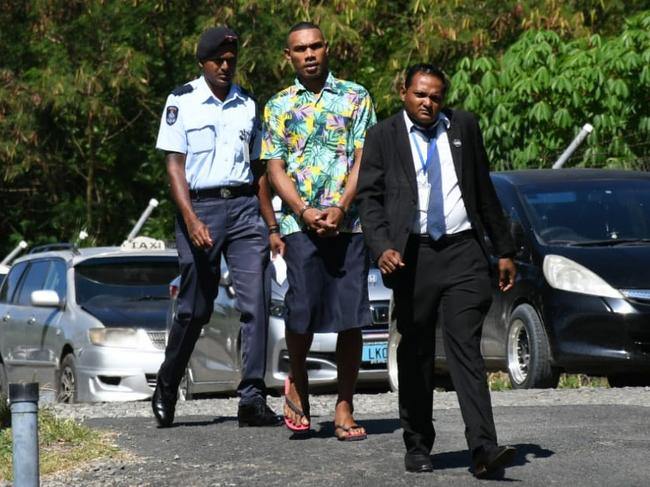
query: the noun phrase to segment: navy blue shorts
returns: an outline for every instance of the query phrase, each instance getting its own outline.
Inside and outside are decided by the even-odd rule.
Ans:
[[[334,237],[319,237],[314,234],[305,232],[295,232],[284,237],[286,244],[284,257],[287,264],[287,278],[289,287],[285,299],[285,325],[291,332],[298,334],[336,332],[368,326],[371,322],[368,293],[369,256],[362,234],[342,233]]]

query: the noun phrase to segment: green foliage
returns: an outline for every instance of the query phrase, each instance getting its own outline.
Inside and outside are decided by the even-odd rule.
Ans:
[[[117,448],[110,442],[108,436],[80,424],[70,419],[63,419],[56,417],[48,408],[39,410],[38,422],[40,472],[44,475],[60,470],[73,467],[101,457],[114,457],[119,455]],[[10,428],[0,430],[0,481],[12,479],[12,433]]]
[[[75,240],[80,229],[87,229],[92,243],[116,244],[122,241],[152,196],[162,201],[142,231],[164,240],[173,238],[173,206],[168,197],[163,157],[154,147],[162,106],[171,89],[199,75],[194,52],[199,34],[207,27],[228,22],[241,35],[238,81],[255,93],[262,104],[277,90],[292,82],[293,70],[283,54],[286,32],[298,20],[319,22],[330,44],[331,70],[338,76],[360,82],[371,91],[381,119],[400,107],[398,92],[404,67],[415,62],[430,61],[444,66],[454,78],[456,105],[480,113],[490,152],[499,167],[541,162],[562,149],[577,125],[591,120],[598,127],[588,151],[582,153],[581,163],[630,165],[648,134],[647,87],[650,79],[647,14],[625,22],[625,16],[648,7],[643,1],[557,0],[518,0],[474,2],[455,0],[220,0],[179,2],[156,0],[37,0],[30,2],[0,2],[0,228],[0,257],[23,238],[34,244]]]
[[[594,377],[581,374],[561,374],[559,381],[558,388],[565,389],[577,389],[585,387],[590,388],[608,388],[609,384],[606,377]]]
[[[558,389],[577,389],[585,387],[590,388],[609,388],[609,383],[605,377],[588,376],[583,374],[561,374],[558,383]],[[504,372],[488,373],[488,384],[491,391],[498,391],[511,390],[512,388],[508,374]]]
[[[498,391],[511,390],[512,388],[510,380],[508,374],[504,372],[497,372],[488,374],[488,384],[490,391]]]
[[[607,39],[597,35],[565,40],[555,31],[537,30],[527,31],[500,56],[465,58],[459,62],[452,78],[452,90],[449,101],[479,114],[489,154],[497,169],[517,169],[529,167],[550,167],[575,136],[580,126],[590,122],[594,127],[594,132],[580,150],[569,160],[568,165],[644,169],[650,168],[650,108],[650,68],[650,10],[627,20],[621,34]]]
[[[99,433],[70,419],[61,419],[54,416],[52,412],[47,409],[42,409],[39,413],[39,441],[45,446],[49,445],[56,442],[67,442],[74,445],[78,445],[85,441],[98,439],[100,437]]]
[[[0,430],[4,429],[9,427],[11,423],[11,413],[7,397],[4,392],[0,392]]]

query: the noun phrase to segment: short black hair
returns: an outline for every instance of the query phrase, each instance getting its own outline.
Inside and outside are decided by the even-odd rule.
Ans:
[[[443,71],[435,65],[427,63],[418,63],[407,68],[404,84],[404,88],[407,89],[411,84],[413,78],[416,74],[420,73],[434,76],[440,79],[443,84],[443,93],[446,93],[449,87],[449,81]]]
[[[294,25],[288,32],[286,42],[287,48],[289,48],[289,36],[293,33],[298,31],[305,30],[318,29],[324,39],[324,35],[320,27],[320,26],[314,23],[306,21],[302,21]]]
[[[316,29],[321,30],[319,26],[319,25],[316,24],[311,22],[305,21],[301,21],[296,24],[289,30],[288,35],[289,35],[294,32],[302,30]]]

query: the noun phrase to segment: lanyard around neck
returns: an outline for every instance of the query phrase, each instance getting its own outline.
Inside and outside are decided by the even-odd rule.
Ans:
[[[421,163],[422,169],[424,174],[427,174],[429,168],[433,159],[434,151],[436,150],[437,136],[437,130],[435,135],[429,138],[429,144],[426,161],[424,158],[417,140],[415,136],[413,130],[409,133],[414,144]]]

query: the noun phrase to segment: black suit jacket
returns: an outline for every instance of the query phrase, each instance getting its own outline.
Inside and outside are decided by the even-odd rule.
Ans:
[[[399,112],[371,128],[367,133],[360,170],[357,193],[364,236],[374,258],[378,259],[385,250],[394,249],[404,255],[407,240],[411,231],[417,209],[418,195],[415,168],[403,112]],[[450,119],[450,125],[447,134],[462,196],[470,222],[486,255],[484,237],[486,232],[493,245],[495,254],[500,257],[513,255],[515,250],[502,209],[489,176],[489,163],[476,117],[470,113],[457,110],[444,109],[443,113]]]

